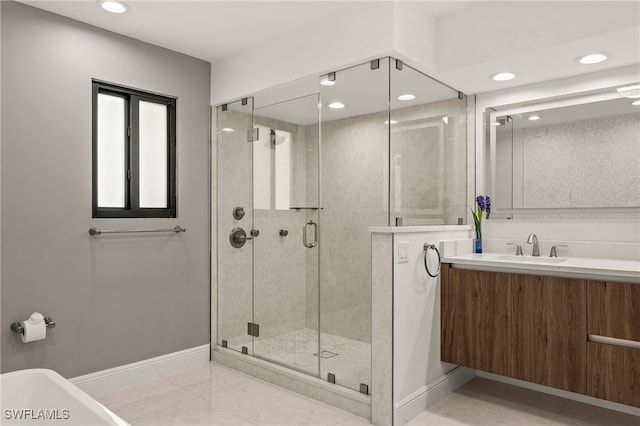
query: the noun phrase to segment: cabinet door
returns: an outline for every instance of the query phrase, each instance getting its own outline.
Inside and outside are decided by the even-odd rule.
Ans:
[[[506,276],[501,280],[496,280],[495,273],[452,269],[447,266],[442,268],[441,295],[442,316],[441,321],[441,356],[444,361],[476,369],[503,375],[511,375],[512,368],[510,352],[510,341],[506,338],[510,333],[510,305],[508,301],[510,284]]]
[[[586,393],[586,296],[585,281],[572,279],[523,275],[515,275],[511,301],[513,308],[513,326],[510,338],[514,353],[514,377],[531,382],[580,393]]]
[[[588,346],[588,395],[595,397],[633,406],[640,407],[640,349],[629,348],[590,342]]]
[[[590,334],[634,341],[640,342],[640,284],[589,281],[588,286],[588,307],[589,311],[588,332]]]
[[[443,268],[442,291],[442,360],[447,362],[575,392],[586,394],[586,298],[585,281],[579,280]]]

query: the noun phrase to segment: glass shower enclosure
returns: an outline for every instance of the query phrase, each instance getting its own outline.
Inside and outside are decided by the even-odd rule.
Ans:
[[[370,226],[457,224],[466,217],[466,97],[393,58],[388,57],[314,78],[311,84],[296,82],[274,88],[216,108],[217,271],[216,345],[246,354],[367,394],[371,394],[371,243]]]

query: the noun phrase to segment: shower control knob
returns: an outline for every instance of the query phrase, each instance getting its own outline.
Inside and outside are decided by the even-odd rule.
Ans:
[[[243,218],[245,214],[244,208],[242,207],[235,207],[233,210],[233,215],[234,219],[239,220]]]
[[[284,229],[282,229],[279,231],[279,235],[282,237],[286,237],[288,234],[288,230]]]
[[[252,237],[247,236],[246,232],[241,228],[237,227],[232,230],[229,235],[229,240],[231,245],[235,248],[240,248],[244,246],[247,241],[252,239]]]

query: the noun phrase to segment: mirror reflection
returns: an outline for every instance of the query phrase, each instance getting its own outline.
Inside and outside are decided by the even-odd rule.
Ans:
[[[634,99],[622,96],[613,88],[578,99],[563,100],[536,106],[517,108],[492,113],[490,121],[491,147],[490,163],[494,201],[497,211],[496,218],[544,218],[550,214],[587,215],[590,219],[607,217],[628,218],[636,217],[640,206],[640,105]]]

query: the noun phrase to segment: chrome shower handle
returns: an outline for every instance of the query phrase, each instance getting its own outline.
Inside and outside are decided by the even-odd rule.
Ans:
[[[318,227],[317,223],[314,222],[310,220],[307,220],[303,226],[303,245],[308,248],[312,248],[317,246]],[[309,225],[312,225],[314,228],[314,239],[312,242],[308,242],[307,239],[307,230]]]
[[[258,236],[260,232],[256,229],[252,229],[250,232],[251,237],[247,235],[243,228],[237,227],[230,232],[229,237],[230,244],[235,248],[239,248],[243,247],[248,240],[251,240]]]

